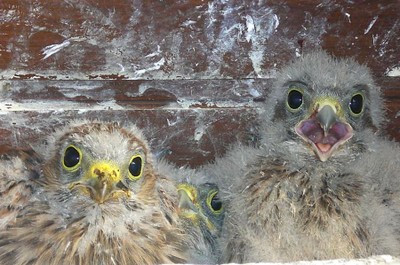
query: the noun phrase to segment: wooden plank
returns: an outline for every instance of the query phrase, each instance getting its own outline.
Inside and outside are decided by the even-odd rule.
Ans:
[[[155,153],[162,155],[179,165],[197,166],[211,160],[217,155],[222,155],[228,146],[236,141],[245,142],[254,142],[256,138],[256,111],[260,108],[271,80],[178,80],[130,81],[99,81],[11,80],[3,81],[3,88],[0,93],[3,99],[0,104],[0,145],[25,146],[34,145],[43,140],[52,130],[73,119],[97,119],[120,122],[124,124],[133,123],[142,128],[149,139]]]
[[[74,81],[42,80],[38,81],[34,80],[8,80],[0,81],[2,88],[0,92],[1,98],[21,103],[25,102],[44,101],[53,102],[54,106],[60,105],[60,101],[69,102],[72,108],[74,104],[79,108],[84,108],[85,104],[91,105],[101,101],[114,101],[121,107],[139,107],[142,105],[152,104],[161,106],[169,104],[184,107],[200,107],[203,105],[206,107],[227,107],[252,106],[252,101],[259,101],[265,98],[268,88],[272,85],[272,80],[268,79],[241,79],[239,80],[157,80],[152,81],[142,80],[110,80],[94,81],[80,80]],[[54,104],[56,100],[58,104]]]
[[[129,81],[52,81],[14,80],[4,81],[0,94],[3,99],[0,104],[0,145],[25,146],[42,141],[52,130],[73,119],[97,119],[136,124],[145,131],[155,152],[180,165],[198,166],[212,160],[217,155],[222,155],[230,145],[236,142],[256,143],[259,136],[257,128],[259,121],[257,115],[265,102],[272,80],[268,79],[246,80],[157,80],[147,81],[143,80]],[[390,136],[399,141],[399,104],[400,100],[398,92],[391,82],[384,82],[389,121],[387,130]]]
[[[370,67],[385,95],[388,117],[387,133],[391,137],[400,142],[400,67],[399,63],[400,31],[400,6],[397,0],[379,1],[327,1],[320,3],[313,1],[238,1],[208,0],[164,1],[118,0],[114,1],[40,0],[27,1],[1,0],[0,8],[0,145],[26,145],[38,143],[52,130],[71,119],[81,118],[136,122],[150,137],[152,146],[156,152],[179,164],[200,165],[225,152],[227,146],[236,141],[253,142],[257,140],[257,114],[268,94],[277,69],[300,54],[321,47],[336,56],[351,56]]]
[[[275,70],[300,53],[318,47],[323,47],[334,54],[342,56],[354,56],[362,63],[369,65],[378,76],[383,76],[387,69],[399,66],[400,25],[398,0],[377,1],[341,1],[318,3],[314,1],[250,1],[245,4],[241,1],[129,1],[125,0],[113,1],[51,1],[43,0],[27,1],[3,0],[0,4],[0,55],[0,67],[4,79],[16,78],[21,79],[41,78],[52,79],[174,79],[267,78],[273,76]]]
[[[249,110],[245,111],[241,108],[233,109],[187,109],[183,110],[175,109],[116,110],[86,111],[71,110],[67,111],[22,111],[12,112],[0,116],[0,146],[17,146],[21,147],[34,146],[45,140],[48,134],[66,122],[75,119],[82,119],[118,122],[122,124],[129,124],[133,123],[143,130],[151,145],[153,150],[158,156],[162,156],[179,165],[197,166],[210,161],[217,155],[222,155],[230,145],[238,141],[250,143],[256,141],[256,112]]]

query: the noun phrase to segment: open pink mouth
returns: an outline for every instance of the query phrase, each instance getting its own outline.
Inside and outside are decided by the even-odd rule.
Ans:
[[[333,153],[337,148],[348,140],[353,136],[353,130],[351,126],[347,123],[342,122],[338,121],[334,122],[329,130],[325,133],[317,118],[314,117],[309,119],[302,121],[295,126],[295,130],[298,135],[307,142],[311,145],[314,151],[318,156],[321,161],[326,161]]]

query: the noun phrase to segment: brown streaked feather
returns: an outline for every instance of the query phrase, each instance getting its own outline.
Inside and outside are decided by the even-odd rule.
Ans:
[[[31,149],[12,149],[8,147],[1,146],[0,149],[0,226],[0,230],[5,228],[14,222],[16,217],[21,209],[26,205],[35,189],[36,185],[35,180],[39,177],[40,171],[41,157]]]
[[[0,264],[69,264],[140,264],[185,263],[187,259],[185,252],[187,247],[185,234],[178,219],[173,182],[164,180],[162,176],[154,170],[153,161],[147,142],[139,130],[135,126],[129,130],[112,123],[95,123],[75,122],[51,136],[48,147],[43,149],[47,160],[42,164],[39,179],[34,182],[36,192],[31,196],[15,215],[14,222],[9,224],[7,230],[0,230]],[[70,189],[70,184],[82,178],[93,161],[104,161],[117,164],[121,177],[118,183],[114,183],[118,189],[126,188],[130,191],[122,196],[99,202],[80,190]],[[86,165],[71,171],[62,166],[62,158],[66,147],[71,144],[77,144],[82,152],[81,161],[85,161]],[[137,178],[130,178],[128,170],[131,157],[139,152],[143,159],[143,174]]]
[[[185,257],[181,254],[184,247],[174,243],[182,240],[183,232],[168,225],[163,225],[163,218],[162,213],[155,213],[139,227],[132,225],[127,225],[127,233],[122,237],[107,237],[99,228],[92,244],[82,244],[93,230],[86,224],[84,218],[70,221],[66,227],[64,221],[46,213],[48,205],[41,203],[31,204],[32,210],[24,212],[24,218],[18,218],[18,223],[3,233],[0,242],[1,253],[0,258],[1,264],[110,264],[156,264],[185,263]]]

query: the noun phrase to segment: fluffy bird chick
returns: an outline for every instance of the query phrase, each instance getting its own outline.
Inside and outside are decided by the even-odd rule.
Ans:
[[[192,240],[191,255],[193,260],[190,262],[206,264],[215,264],[221,255],[218,240],[222,227],[224,212],[222,202],[218,194],[219,190],[215,184],[207,183],[196,185],[185,182],[178,185],[180,217],[184,220],[185,229]]]
[[[265,104],[265,109],[260,116],[263,138],[260,148],[240,146],[232,150],[223,158],[217,160],[214,165],[206,167],[205,174],[213,174],[219,185],[224,200],[227,204],[223,232],[222,246],[224,253],[221,262],[245,262],[288,261],[341,258],[357,258],[377,254],[400,255],[399,231],[400,217],[399,213],[400,159],[398,144],[386,141],[380,134],[384,120],[384,107],[379,89],[375,84],[368,69],[350,59],[336,59],[321,51],[316,51],[303,57],[281,70]]]
[[[44,158],[40,176],[36,178],[29,177],[25,172],[16,171],[7,173],[9,180],[23,178],[17,181],[34,183],[30,193],[19,194],[26,202],[12,218],[1,215],[1,223],[7,222],[7,229],[0,229],[0,264],[143,264],[180,263],[187,262],[184,253],[186,246],[184,232],[179,227],[177,203],[165,190],[173,184],[154,170],[153,159],[147,142],[137,127],[123,128],[113,123],[91,122],[82,121],[72,123],[55,133],[49,140],[47,146],[38,151]]]
[[[186,235],[187,247],[184,255],[188,258],[186,262],[196,264],[213,264],[217,263],[221,254],[221,250],[218,244],[222,229],[225,209],[219,195],[219,190],[216,184],[210,183],[208,176],[187,167],[177,167],[167,162],[163,159],[160,159],[155,163],[157,171],[161,172],[169,178],[174,180],[177,184],[173,189],[169,185],[168,194],[175,194],[175,199],[178,203],[178,215]]]

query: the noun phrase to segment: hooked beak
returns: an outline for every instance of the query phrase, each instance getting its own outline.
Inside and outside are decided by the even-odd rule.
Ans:
[[[80,190],[83,194],[90,196],[95,202],[101,204],[109,200],[121,198],[119,197],[124,196],[130,197],[130,192],[126,186],[121,182],[121,177],[119,167],[110,162],[98,162],[92,165],[89,170],[80,180],[71,184],[69,188],[72,190],[76,189]]]
[[[326,136],[334,123],[337,121],[337,117],[335,112],[333,108],[329,105],[324,105],[318,112],[316,116],[317,120],[318,120],[324,132],[325,137]]]
[[[195,206],[195,202],[197,199],[197,193],[193,186],[190,185],[186,183],[181,183],[183,184],[179,184],[177,189],[179,198],[179,203],[178,205],[181,212],[191,213],[195,213],[197,210]]]
[[[205,223],[210,231],[213,231],[215,228],[214,224],[209,220],[199,208],[200,207],[198,199],[198,193],[195,187],[187,183],[180,183],[177,188],[179,199],[179,212],[181,217],[191,220],[192,224],[198,225],[203,222]]]
[[[304,140],[311,145],[313,150],[321,161],[327,161],[334,153],[337,148],[349,140],[353,135],[353,130],[349,123],[345,122],[343,115],[340,114],[340,105],[338,101],[330,99],[323,99],[315,101],[314,110],[308,118],[301,121],[295,126],[296,133]]]

